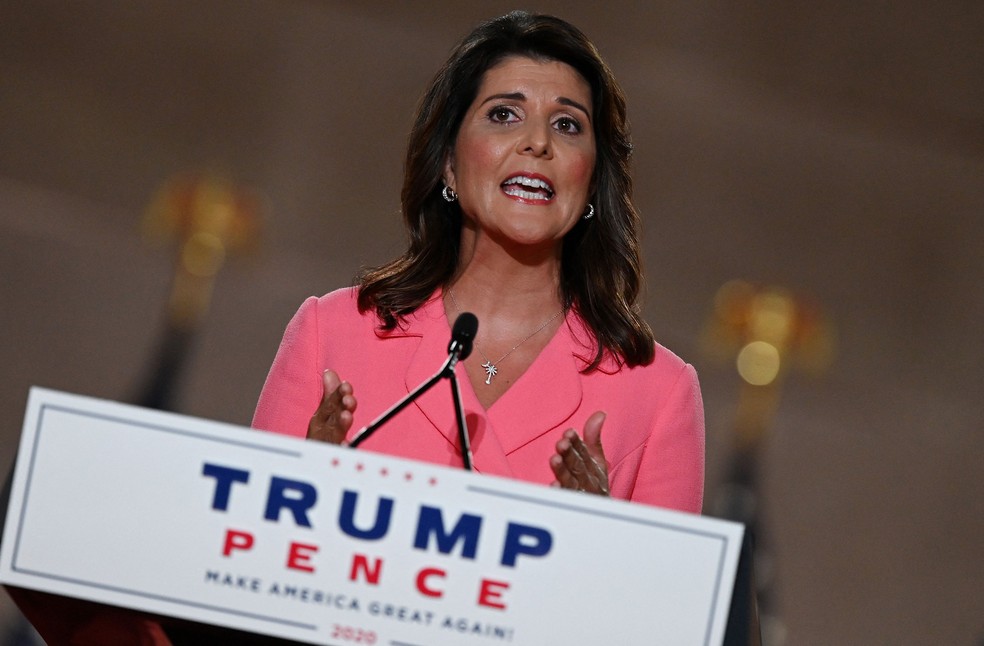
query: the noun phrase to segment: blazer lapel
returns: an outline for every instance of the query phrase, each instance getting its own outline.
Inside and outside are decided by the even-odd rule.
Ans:
[[[569,316],[525,373],[486,411],[478,401],[462,363],[455,368],[472,446],[475,471],[515,478],[507,455],[562,424],[574,414],[581,402],[582,392],[579,369],[583,368],[585,348],[576,341],[580,323],[575,314]],[[406,320],[405,336],[419,336],[419,343],[404,376],[408,393],[433,376],[446,358],[451,332],[441,300],[441,292],[437,293]],[[417,399],[415,404],[427,420],[454,446],[459,446],[453,401],[447,384],[436,384],[432,389]]]
[[[579,369],[584,363],[577,355],[578,350],[584,351],[575,342],[571,329],[578,322],[574,315],[568,315],[566,320],[527,370],[492,406],[488,412],[489,421],[506,454],[511,453],[562,424],[574,414],[581,402],[582,390]]]

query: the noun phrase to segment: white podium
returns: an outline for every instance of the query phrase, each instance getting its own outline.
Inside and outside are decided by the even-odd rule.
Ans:
[[[597,644],[722,644],[744,529],[738,524],[285,437],[179,415],[36,388],[30,394],[0,549],[0,582],[12,587],[150,615],[168,632],[199,625],[251,635],[317,644],[380,644],[390,646]]]

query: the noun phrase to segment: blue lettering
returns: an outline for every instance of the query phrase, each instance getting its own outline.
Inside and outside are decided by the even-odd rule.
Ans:
[[[519,554],[525,554],[531,556],[542,556],[548,553],[552,546],[552,535],[545,529],[510,522],[508,526],[503,551],[502,566],[514,567]]]
[[[284,509],[291,511],[295,522],[298,526],[308,527],[312,526],[306,513],[315,503],[317,499],[317,491],[314,486],[308,483],[274,476],[271,481],[264,518],[275,522],[279,521],[280,512]]]
[[[474,560],[477,550],[482,518],[478,516],[464,513],[460,518],[450,534],[445,532],[441,509],[428,506],[421,506],[414,545],[415,549],[426,550],[429,544],[429,537],[433,536],[437,543],[438,551],[443,554],[449,554],[458,542],[462,542],[462,557]]]
[[[212,508],[221,511],[226,511],[228,507],[230,494],[232,485],[235,482],[247,483],[249,478],[249,471],[236,469],[208,463],[204,463],[202,475],[208,477],[214,477],[216,481],[215,493],[213,497]]]
[[[365,540],[377,540],[383,538],[388,531],[394,499],[384,497],[380,497],[375,520],[373,525],[370,529],[364,530],[355,527],[354,517],[359,493],[344,489],[339,517],[339,526],[341,530],[350,536]]]

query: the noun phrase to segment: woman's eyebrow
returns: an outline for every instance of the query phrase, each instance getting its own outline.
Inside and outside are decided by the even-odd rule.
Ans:
[[[500,100],[523,101],[527,99],[526,95],[520,92],[512,93],[499,93],[491,95],[484,100],[481,105],[483,105],[491,101]],[[583,112],[586,116],[591,117],[591,112],[585,106],[575,100],[564,97],[557,97],[556,102],[562,105],[573,107]]]
[[[573,100],[566,97],[559,97],[557,100],[558,103],[572,107],[573,107],[583,112],[586,116],[590,118],[591,113],[585,106],[578,102]]]
[[[500,93],[491,95],[484,100],[481,105],[483,105],[491,101],[505,99],[515,101],[525,101],[526,97],[523,93],[519,92],[513,93]]]

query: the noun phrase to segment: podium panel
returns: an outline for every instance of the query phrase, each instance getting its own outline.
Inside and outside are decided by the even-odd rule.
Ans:
[[[281,436],[180,415],[36,388],[29,397],[0,554],[0,582],[12,586],[304,643],[404,646],[490,644],[721,644],[742,538],[739,524]],[[400,432],[398,420],[382,432]]]

